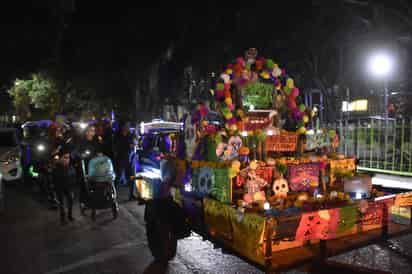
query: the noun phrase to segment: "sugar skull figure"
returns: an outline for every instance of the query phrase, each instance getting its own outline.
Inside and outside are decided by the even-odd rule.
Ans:
[[[247,192],[244,196],[244,201],[248,204],[255,202],[262,201],[266,201],[266,197],[265,192],[260,189],[267,185],[267,182],[263,179],[257,176],[255,170],[251,169],[248,173],[247,175],[246,184]]]
[[[287,198],[287,195],[289,191],[289,188],[287,180],[282,177],[279,177],[281,178],[275,180],[273,184],[273,188],[272,189],[276,198],[280,199],[284,199]]]

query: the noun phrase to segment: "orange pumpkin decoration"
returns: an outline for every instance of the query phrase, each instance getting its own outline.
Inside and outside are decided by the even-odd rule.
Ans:
[[[250,151],[251,150],[247,147],[242,146],[242,147],[239,148],[238,153],[240,155],[245,156],[249,155]]]

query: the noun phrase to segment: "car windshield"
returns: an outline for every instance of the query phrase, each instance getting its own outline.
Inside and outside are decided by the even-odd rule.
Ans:
[[[49,130],[45,127],[33,126],[28,126],[23,128],[23,134],[24,138],[34,138],[43,136],[47,136],[47,130]]]
[[[0,131],[0,146],[2,146],[13,147],[17,145],[17,141],[15,133],[11,131]]]

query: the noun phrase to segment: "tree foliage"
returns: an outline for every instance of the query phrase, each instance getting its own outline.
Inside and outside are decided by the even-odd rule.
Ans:
[[[54,81],[43,74],[39,73],[31,74],[31,79],[16,79],[14,85],[10,88],[8,92],[12,98],[17,111],[20,116],[24,118],[30,117],[32,113],[32,109],[38,109],[53,115],[58,110],[59,102],[59,94]]]

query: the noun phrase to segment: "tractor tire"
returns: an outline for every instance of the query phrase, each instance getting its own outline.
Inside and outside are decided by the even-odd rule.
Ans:
[[[167,262],[171,260],[175,257],[177,248],[177,239],[172,230],[171,225],[159,222],[152,222],[146,224],[146,233],[148,241],[149,248],[153,256],[157,261],[162,262]]]

